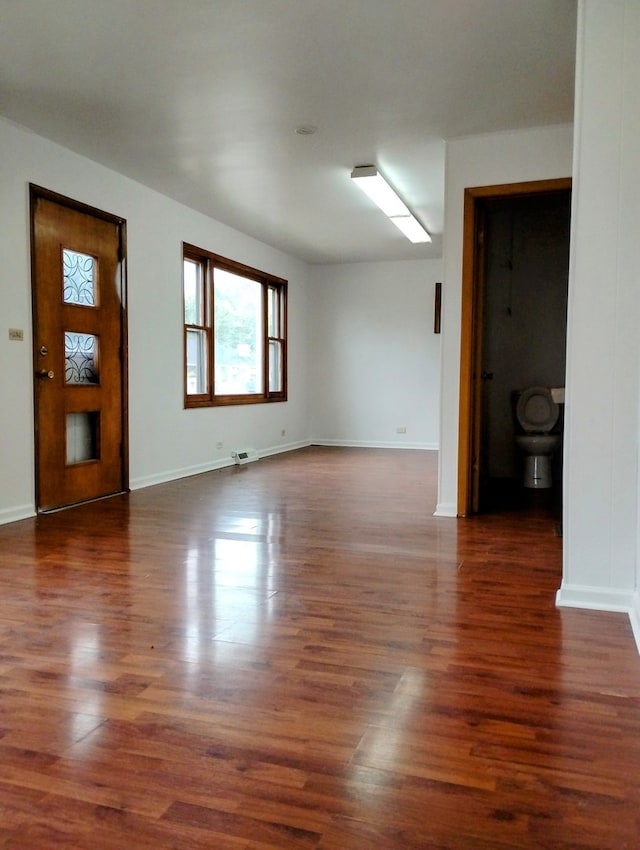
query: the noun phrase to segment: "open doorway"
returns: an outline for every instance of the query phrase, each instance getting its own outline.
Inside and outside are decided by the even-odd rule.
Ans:
[[[561,511],[561,446],[552,459],[552,485],[541,492],[523,486],[524,457],[514,441],[518,428],[515,410],[520,391],[537,385],[561,390],[564,386],[570,209],[570,183],[569,179],[468,189],[465,195],[465,237],[464,242],[459,459],[459,515],[516,507],[542,502]],[[555,430],[561,433],[563,404]]]

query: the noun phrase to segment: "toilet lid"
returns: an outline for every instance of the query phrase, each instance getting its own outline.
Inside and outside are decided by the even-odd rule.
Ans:
[[[525,432],[549,432],[557,422],[559,412],[558,406],[552,399],[548,387],[531,387],[521,393],[517,403],[516,412],[517,418]]]

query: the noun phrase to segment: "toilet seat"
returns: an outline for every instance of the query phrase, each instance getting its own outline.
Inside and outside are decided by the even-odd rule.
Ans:
[[[536,386],[523,390],[517,401],[516,414],[518,421],[526,433],[546,433],[552,429],[557,421],[559,413],[558,405],[553,400],[547,387]]]

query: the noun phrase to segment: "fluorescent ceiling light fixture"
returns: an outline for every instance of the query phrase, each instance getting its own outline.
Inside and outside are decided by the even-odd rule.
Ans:
[[[429,234],[417,219],[411,215],[407,216],[394,216],[389,218],[403,233],[412,243],[426,243],[432,241]]]
[[[358,166],[353,169],[351,177],[354,181],[388,217],[397,216],[409,216],[410,212],[404,203],[399,197],[374,166]]]
[[[375,166],[369,165],[365,166],[357,166],[352,170],[351,177],[354,181],[377,205],[412,242],[431,242],[431,237],[422,225],[418,222],[402,200],[379,172]]]

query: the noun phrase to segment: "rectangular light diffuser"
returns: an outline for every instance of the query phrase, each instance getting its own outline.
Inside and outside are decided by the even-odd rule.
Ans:
[[[431,238],[429,234],[416,218],[412,214],[406,205],[380,173],[375,166],[357,166],[352,170],[351,177],[354,181],[403,233],[412,243],[431,242]]]

